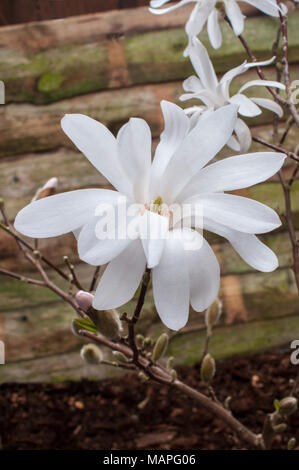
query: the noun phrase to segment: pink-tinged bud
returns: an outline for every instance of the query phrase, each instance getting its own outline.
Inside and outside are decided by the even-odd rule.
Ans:
[[[58,185],[58,178],[54,177],[53,177],[49,179],[42,188],[42,190],[47,189],[49,189],[56,190]]]
[[[45,198],[46,197],[54,195],[56,191],[58,184],[58,180],[56,177],[52,177],[40,188],[37,191],[32,200],[32,202],[36,201],[36,200]]]
[[[91,294],[87,292],[80,290],[75,296],[75,298],[78,304],[81,309],[87,312],[92,306],[92,304],[94,296]]]

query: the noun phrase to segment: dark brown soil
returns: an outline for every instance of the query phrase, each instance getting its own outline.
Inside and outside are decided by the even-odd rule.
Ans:
[[[231,433],[220,420],[214,418],[186,397],[159,385],[143,384],[134,376],[103,381],[88,381],[53,384],[3,384],[0,390],[0,425],[3,449],[105,449],[172,449],[176,450],[209,449],[237,449],[245,447],[236,443]],[[230,358],[218,363],[218,368],[214,384],[219,399],[224,400],[228,395],[232,396],[231,407],[233,414],[254,431],[260,432],[266,412],[273,411],[273,398],[282,398],[290,393],[289,379],[294,378],[299,367],[290,364],[288,351],[274,351],[252,356],[250,358],[240,357]],[[288,429],[282,437],[278,435],[273,448],[286,448],[286,442],[291,436],[296,436],[299,442],[299,411],[291,417]],[[185,367],[178,370],[179,376],[189,384],[206,393],[205,387],[200,381],[199,365],[191,368]]]

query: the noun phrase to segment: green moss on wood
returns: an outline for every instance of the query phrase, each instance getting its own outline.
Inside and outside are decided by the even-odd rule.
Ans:
[[[38,90],[43,93],[48,93],[58,89],[62,83],[64,79],[63,75],[62,75],[58,73],[53,73],[49,72],[44,74],[39,78],[38,83]]]
[[[183,57],[182,53],[187,44],[185,31],[179,28],[170,30],[149,32],[126,38],[125,48],[131,79],[135,83],[160,82],[186,78],[193,70],[189,60]],[[200,39],[207,48],[217,73],[222,73],[244,61],[246,55],[242,46],[226,23],[222,23],[221,27],[223,35],[223,46],[217,50],[211,48],[206,31],[200,34]],[[244,35],[255,55],[260,59],[268,59],[277,30],[277,20],[273,18],[264,16],[247,20]],[[299,14],[294,13],[290,15],[289,24],[290,62],[298,61],[299,42],[298,37]]]
[[[237,354],[245,354],[264,349],[285,344],[293,340],[299,330],[299,317],[298,315],[290,317],[273,319],[267,321],[256,321],[256,322],[218,328],[215,330],[210,343],[210,351],[215,359],[219,359]],[[192,365],[200,360],[204,345],[205,337],[205,331],[199,332],[189,333],[188,336],[176,336],[172,339],[167,353],[177,358],[178,362],[183,364]]]

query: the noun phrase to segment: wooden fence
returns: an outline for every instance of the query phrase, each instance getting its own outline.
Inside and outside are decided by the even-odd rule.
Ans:
[[[145,118],[149,122],[156,140],[163,126],[159,103],[162,98],[177,102],[182,91],[181,83],[192,71],[190,63],[181,56],[186,40],[183,26],[191,9],[187,7],[170,15],[156,16],[149,14],[147,8],[138,8],[127,11],[114,11],[26,25],[8,26],[0,29],[0,77],[6,86],[6,105],[0,107],[0,197],[4,197],[11,220],[30,199],[39,186],[52,176],[59,177],[59,191],[92,186],[109,187],[108,183],[73,146],[60,129],[60,120],[65,113],[85,113],[103,122],[115,131],[133,115]],[[291,249],[285,225],[281,229],[264,237],[264,241],[279,254],[280,268],[273,273],[258,273],[245,264],[225,241],[216,237],[209,237],[220,263],[222,274],[221,296],[224,304],[224,315],[211,343],[212,353],[218,358],[286,343],[299,335],[298,298],[291,269]],[[7,365],[1,369],[0,382],[15,380],[29,381],[56,380],[86,376],[98,376],[99,370],[82,364],[78,354],[81,342],[69,332],[73,311],[48,291],[0,278],[0,339],[5,340]],[[202,315],[193,313],[185,335],[179,334],[172,338],[170,348],[173,355],[179,351],[183,362],[192,364],[199,358],[204,336]],[[247,19],[245,35],[258,58],[269,59],[276,26],[276,19],[260,16]],[[53,261],[63,265],[62,255],[69,255],[86,284],[93,268],[79,262],[73,237],[69,235],[42,241],[40,247]],[[217,51],[210,49],[205,33],[202,37],[220,75],[246,58],[239,43],[224,23],[225,37],[224,47]],[[283,214],[284,202],[279,182],[275,176],[269,181],[238,193],[265,202]],[[25,264],[10,237],[0,231],[0,266],[26,273],[30,267]],[[295,79],[299,70],[299,12],[291,14],[289,21],[290,58],[292,75]],[[148,301],[141,328],[157,335],[161,329],[152,301]],[[254,123],[253,134],[266,138],[271,137],[271,114],[264,112]],[[299,231],[299,181],[295,180],[292,199],[296,227]],[[232,83],[232,91],[236,91],[245,80],[255,77],[255,71],[245,77],[239,77]],[[286,145],[292,148],[299,139],[295,129],[291,132]],[[267,96],[267,91],[259,88],[254,95]],[[274,69],[267,67],[267,76],[275,78]],[[293,167],[290,162],[283,171],[289,175]],[[253,144],[251,151],[263,149]],[[226,149],[221,154],[227,155],[232,153]],[[101,374],[106,375],[108,371],[100,369]],[[131,302],[125,310],[133,308]]]
[[[60,18],[66,18],[72,16],[113,10],[117,9],[132,8],[149,4],[149,0],[1,0],[0,7],[0,25],[4,25],[37,21]]]

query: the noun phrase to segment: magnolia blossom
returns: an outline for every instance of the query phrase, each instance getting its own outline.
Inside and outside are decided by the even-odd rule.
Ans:
[[[178,206],[186,204],[192,208],[191,219],[196,221],[196,211],[199,206],[203,208],[203,227],[227,238],[247,263],[263,272],[274,270],[278,265],[276,255],[254,235],[270,231],[281,225],[275,211],[254,200],[224,192],[246,187],[263,181],[277,172],[283,163],[285,155],[275,153],[258,153],[233,157],[207,166],[231,136],[237,119],[237,107],[233,105],[226,106],[216,111],[190,130],[190,121],[181,108],[164,100],[161,105],[166,125],[152,163],[151,156],[151,133],[148,125],[143,119],[133,118],[121,128],[116,139],[104,125],[84,115],[66,115],[62,120],[63,130],[96,168],[109,180],[116,190],[100,189],[84,189],[63,193],[33,202],[18,213],[15,222],[16,229],[26,235],[35,238],[53,237],[72,231],[76,233],[80,258],[91,265],[101,265],[108,264],[98,284],[93,301],[93,306],[100,311],[117,308],[129,301],[137,290],[146,267],[152,268],[153,294],[157,310],[163,322],[170,328],[176,330],[183,327],[187,322],[190,302],[195,311],[203,311],[214,301],[218,293],[220,281],[220,268],[213,251],[200,232],[174,221],[171,208],[174,203]],[[115,207],[120,199],[132,210],[119,224],[134,223],[134,236],[117,238],[108,232],[106,237],[97,237],[97,226],[104,216],[98,208],[107,205]],[[114,220],[112,211],[106,220],[109,226],[109,217]]]
[[[231,82],[235,77],[245,72],[252,67],[267,65],[273,62],[274,58],[268,61],[251,63],[244,62],[243,64],[225,73],[219,82],[212,64],[209,57],[206,49],[197,38],[190,51],[190,59],[198,76],[191,76],[183,82],[183,87],[188,93],[182,95],[179,100],[184,101],[195,98],[199,100],[205,104],[201,106],[195,106],[185,109],[186,114],[191,117],[191,127],[194,127],[198,121],[203,119],[213,111],[229,103],[233,103],[239,106],[238,114],[245,117],[254,117],[260,115],[262,111],[260,107],[268,109],[275,113],[280,117],[283,115],[283,110],[277,103],[272,100],[263,98],[249,98],[242,93],[252,86],[269,86],[285,90],[285,85],[275,81],[257,80],[249,81],[242,86],[237,94],[230,96],[229,90]],[[249,149],[252,140],[250,130],[243,120],[238,117],[234,130],[234,136],[231,136],[227,144],[229,147],[238,152],[245,152]]]
[[[157,9],[171,0],[150,0],[150,11],[155,14],[163,14],[175,10],[180,7],[189,3],[195,3],[195,6],[186,25],[186,32],[188,36],[188,40],[189,44],[184,53],[185,57],[189,55],[190,47],[196,37],[202,30],[207,22],[207,29],[210,42],[212,46],[216,49],[220,47],[222,43],[222,36],[219,24],[219,11],[216,7],[216,3],[223,3],[225,12],[232,26],[234,33],[238,36],[243,32],[245,16],[242,13],[238,3],[242,1],[255,7],[264,13],[275,17],[279,17],[279,10],[283,14],[287,13],[287,9],[283,4],[280,8],[277,4],[275,0],[223,0],[219,1],[215,0],[182,0],[172,6],[162,9]]]

